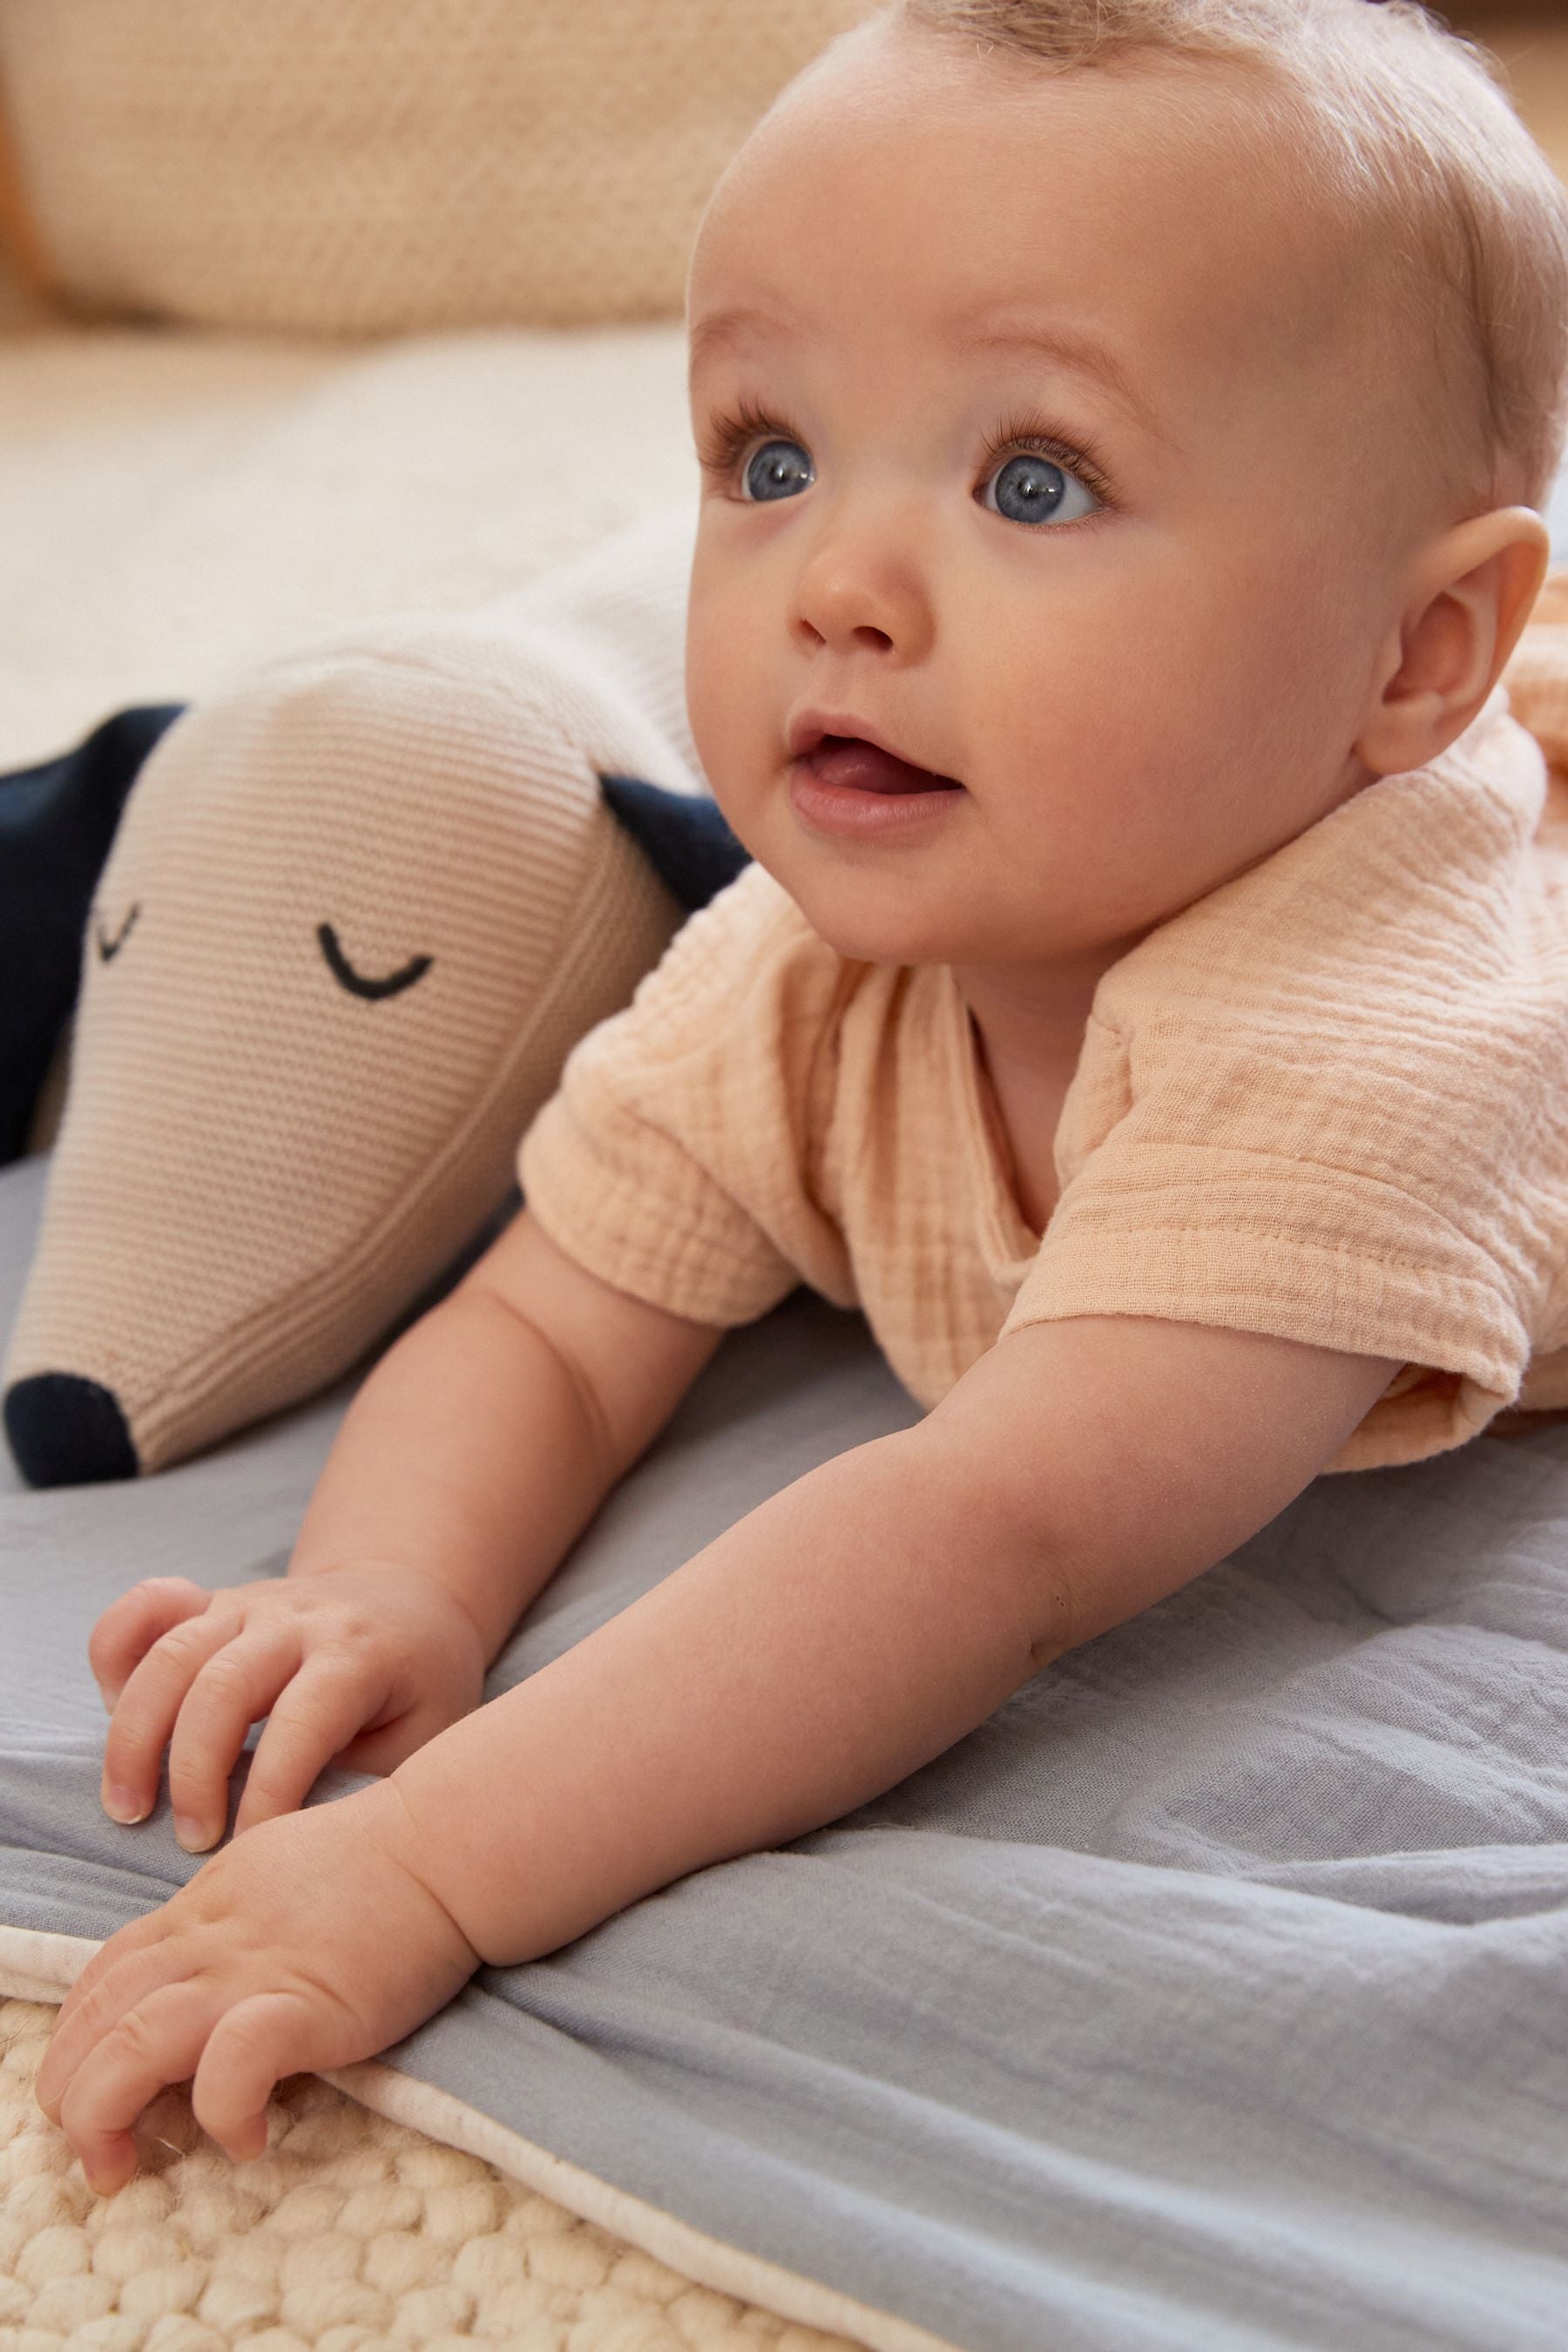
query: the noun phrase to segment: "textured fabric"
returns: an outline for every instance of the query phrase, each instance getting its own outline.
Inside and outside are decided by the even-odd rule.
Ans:
[[[705,797],[672,793],[636,779],[604,776],[600,781],[606,803],[687,913],[709,904],[750,862],[749,856],[715,804]]]
[[[1161,926],[1101,979],[1055,1142],[1059,1197],[1042,1238],[1028,1228],[1005,1175],[978,1076],[972,1026],[951,969],[851,964],[819,940],[780,886],[754,868],[686,927],[628,1009],[580,1045],[521,1146],[519,1174],[531,1209],[560,1245],[607,1280],[685,1316],[728,1326],[761,1314],[802,1278],[837,1304],[860,1304],[900,1380],[929,1406],[994,1342],[1036,1321],[1097,1314],[1144,1315],[1247,1329],[1402,1360],[1404,1368],[1329,1466],[1339,1471],[1410,1460],[1462,1443],[1500,1409],[1568,1403],[1568,840],[1538,748],[1499,690],[1466,736],[1428,770],[1380,780],[1263,862]],[[1568,691],[1568,629],[1541,624],[1517,690],[1554,747]]]
[[[21,1154],[61,1029],[76,999],[83,925],[91,894],[132,782],[146,754],[178,713],[177,705],[124,711],[106,721],[71,753],[20,772],[0,775],[0,1165]]]
[[[45,290],[47,272],[12,148],[4,90],[0,87],[0,336],[39,325],[58,313]]]
[[[24,325],[36,323],[43,313],[42,304],[37,303],[8,258],[2,243],[0,245],[0,336],[15,331]]]
[[[147,2119],[142,2175],[110,2200],[91,2193],[67,2143],[37,2110],[33,2084],[55,2018],[51,2008],[0,2000],[0,2347],[10,2352],[23,2328],[26,2352],[136,2352],[161,2341],[172,2352],[229,2352],[271,2331],[270,2352],[321,2346],[324,2352],[366,2352],[373,2344],[490,2343],[519,2352],[558,2352],[569,2330],[573,2352],[850,2352],[848,2339],[801,2326],[702,2286],[485,2163],[364,2109],[322,2081],[299,2076],[281,2087],[269,2107],[267,2156],[237,2168],[195,2127],[185,2089],[163,2094]]]
[[[1314,1484],[1235,1556],[1132,1622],[1054,1663],[963,1740],[875,1801],[783,1847],[698,1870],[536,1963],[483,1974],[388,2057],[400,2119],[486,2156],[705,2284],[894,2352],[910,2326],[973,2352],[1558,2352],[1568,2300],[1568,1427],[1549,1423],[1413,1465]],[[139,1828],[117,1830],[97,1803],[104,1716],[84,1659],[88,1628],[110,1595],[143,1573],[184,1573],[211,1587],[279,1570],[346,1401],[346,1389],[132,1489],[18,1493],[0,1461],[0,1963],[35,2000],[69,1937],[98,1938],[161,1901],[198,1866],[174,1844],[166,1802]],[[723,1344],[658,1443],[609,1499],[495,1664],[489,1691],[525,1682],[784,1484],[915,1417],[860,1325],[803,1292]],[[28,1162],[0,1174],[0,1323],[25,1260],[43,1171]],[[847,2321],[753,2278],[770,2264],[889,2317]],[[563,2183],[522,2166],[473,2116],[559,2160]],[[676,2223],[705,2237],[705,2264],[669,2245]]]
[[[241,684],[258,667],[380,616],[472,609],[551,572],[630,526],[695,501],[698,475],[687,411],[683,331],[665,325],[569,331],[479,331],[363,346],[218,334],[104,329],[0,338],[0,770],[47,760],[122,705],[204,699]]]
[[[23,1154],[43,1121],[40,1099],[58,1037],[77,997],[86,913],[123,803],[149,753],[184,708],[171,704],[117,712],[73,751],[32,769],[0,775],[0,1166]],[[749,861],[713,802],[688,790],[672,792],[639,780],[608,775],[599,779],[606,805],[683,910],[705,906]],[[45,1149],[57,1129],[53,1127],[30,1148]]]
[[[865,12],[865,0],[778,0],[737,13],[732,0],[9,0],[0,14],[0,58],[35,234],[63,291],[88,306],[231,326],[344,334],[500,323],[563,325],[679,315],[688,249],[703,203],[724,164],[780,88],[837,32]]]
[[[333,1378],[387,1330],[505,1200],[520,1135],[583,1032],[625,1002],[676,929],[681,910],[602,801],[602,772],[695,792],[679,661],[691,523],[682,513],[596,552],[541,587],[472,614],[381,623],[268,669],[176,720],[140,774],[94,895],[66,1105],[40,1246],[4,1370],[7,1433],[19,1459],[40,1484],[153,1470]]]

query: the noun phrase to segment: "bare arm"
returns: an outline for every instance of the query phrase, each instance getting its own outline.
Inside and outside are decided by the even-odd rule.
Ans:
[[[191,2077],[196,2117],[238,2157],[260,2152],[267,2095],[285,2074],[344,2065],[385,2047],[438,2008],[481,1960],[510,1963],[552,1951],[646,1893],[703,1865],[793,1838],[868,1800],[963,1736],[1042,1664],[1178,1587],[1265,1523],[1312,1477],[1385,1387],[1394,1364],[1271,1339],[1132,1318],[1086,1318],[1011,1334],[921,1426],[841,1455],[765,1504],[625,1612],[506,1696],[439,1733],[386,1780],[332,1804],[268,1820],[215,1856],[171,1903],[120,1932],[82,1970],[38,2078],[39,2101],[68,2130],[95,2186],[112,2190],[135,2168],[132,2120],[162,2084]]]
[[[442,1582],[473,1619],[491,1659],[611,1489],[653,1440],[722,1339],[722,1331],[671,1315],[605,1285],[560,1251],[524,1208],[447,1298],[390,1348],[356,1395],[310,1499],[290,1561],[289,1575],[310,1575],[353,1561],[384,1559],[416,1567]]]
[[[177,1838],[193,1853],[216,1844],[227,1823],[228,1781],[253,1724],[266,1717],[236,1822],[242,1829],[299,1806],[327,1762],[384,1773],[479,1702],[484,1669],[614,1485],[653,1438],[723,1336],[609,1287],[560,1252],[524,1210],[452,1293],[388,1349],[354,1397],[307,1510],[288,1575],[211,1593],[185,1580],[153,1579],[121,1596],[94,1628],[89,1657],[111,1717],[104,1759],[103,1803],[117,1821],[138,1822],[153,1809],[165,1747]]]
[[[412,1821],[421,1874],[485,1959],[509,1963],[549,1951],[648,1891],[706,1864],[788,1841],[867,1801],[952,1744],[1055,1655],[1126,1619],[1215,1563],[1276,1515],[1328,1461],[1389,1382],[1397,1364],[1259,1336],[1141,1318],[1095,1317],[1023,1329],[993,1349],[921,1425],[838,1456],[755,1510],[659,1586],[517,1688],[429,1743],[393,1776]],[[475,1809],[473,1790],[505,1786],[505,1807]]]

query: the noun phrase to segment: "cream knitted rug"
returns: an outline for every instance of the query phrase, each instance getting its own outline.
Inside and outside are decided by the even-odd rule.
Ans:
[[[850,2339],[802,2326],[703,2286],[482,2161],[365,2109],[321,2079],[299,2076],[283,2085],[271,2111],[268,2153],[237,2168],[198,2132],[184,2091],[163,2094],[143,2120],[143,2171],[112,2200],[93,2196],[64,2138],[37,2110],[32,2087],[56,2011],[37,2002],[0,2001],[0,2352],[445,2352],[479,2341],[526,2352],[851,2352]]]

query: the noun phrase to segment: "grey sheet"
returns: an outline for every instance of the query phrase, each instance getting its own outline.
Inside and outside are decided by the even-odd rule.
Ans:
[[[541,1963],[486,1975],[395,2054],[395,2063],[692,2225],[982,2352],[1130,2352],[1305,2346],[1358,2352],[1562,2352],[1568,2328],[1568,1428],[1552,1425],[1413,1467],[1322,1480],[1227,1564],[1039,1676],[969,1738],[875,1804],[786,1848],[696,1873]],[[281,1565],[345,1391],[139,1486],[28,1494],[0,1475],[0,1920],[101,1937],[190,1875],[161,1815],[134,1832],[111,1829],[95,1804],[101,1717],[82,1654],[89,1622],[110,1593],[155,1568],[217,1583]],[[502,1657],[497,1687],[535,1669],[656,1580],[737,1514],[826,1454],[916,1417],[852,1318],[801,1296],[726,1345],[659,1447],[611,1502]],[[0,1324],[19,1282],[43,1172],[36,1160],[0,1177]]]

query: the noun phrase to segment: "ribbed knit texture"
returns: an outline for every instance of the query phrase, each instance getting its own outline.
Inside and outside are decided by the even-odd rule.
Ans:
[[[1568,1403],[1568,784],[1548,789],[1542,752],[1499,690],[1464,738],[1429,769],[1378,781],[1264,861],[1160,927],[1102,978],[1054,1146],[1059,1196],[1042,1239],[1025,1223],[989,1129],[967,1013],[949,968],[850,964],[816,938],[782,887],[753,868],[685,928],[627,1009],[582,1043],[522,1145],[520,1170],[531,1209],[560,1245],[607,1280],[679,1313],[724,1325],[752,1319],[802,1279],[840,1305],[860,1304],[892,1368],[920,1402],[934,1404],[991,1344],[1031,1322],[1094,1314],[1142,1315],[1247,1329],[1403,1360],[1405,1368],[1328,1467],[1338,1471],[1415,1459],[1460,1444],[1516,1399],[1528,1409]],[[1550,625],[1561,590],[1528,639],[1514,677],[1520,708],[1559,753],[1568,751],[1568,625]]]
[[[0,54],[21,176],[37,233],[58,286],[79,301],[113,312],[147,312],[212,324],[339,334],[499,323],[563,325],[679,314],[689,243],[704,201],[728,159],[782,86],[837,31],[865,12],[866,0],[779,0],[739,10],[729,0],[8,0],[0,13]]]
[[[271,669],[177,721],[138,780],[94,901],[67,1108],[55,1152],[41,1237],[5,1369],[5,1384],[51,1370],[94,1380],[118,1398],[144,1468],[156,1468],[320,1386],[360,1357],[503,1200],[520,1133],[553,1085],[570,1045],[625,1001],[671,936],[680,910],[602,803],[600,772],[632,774],[678,790],[696,787],[678,689],[651,690],[649,677],[679,678],[689,520],[672,529],[598,552],[546,590],[475,614],[384,623]],[[376,998],[344,986],[319,934],[323,924],[351,971],[376,982],[430,959],[407,986]]]

